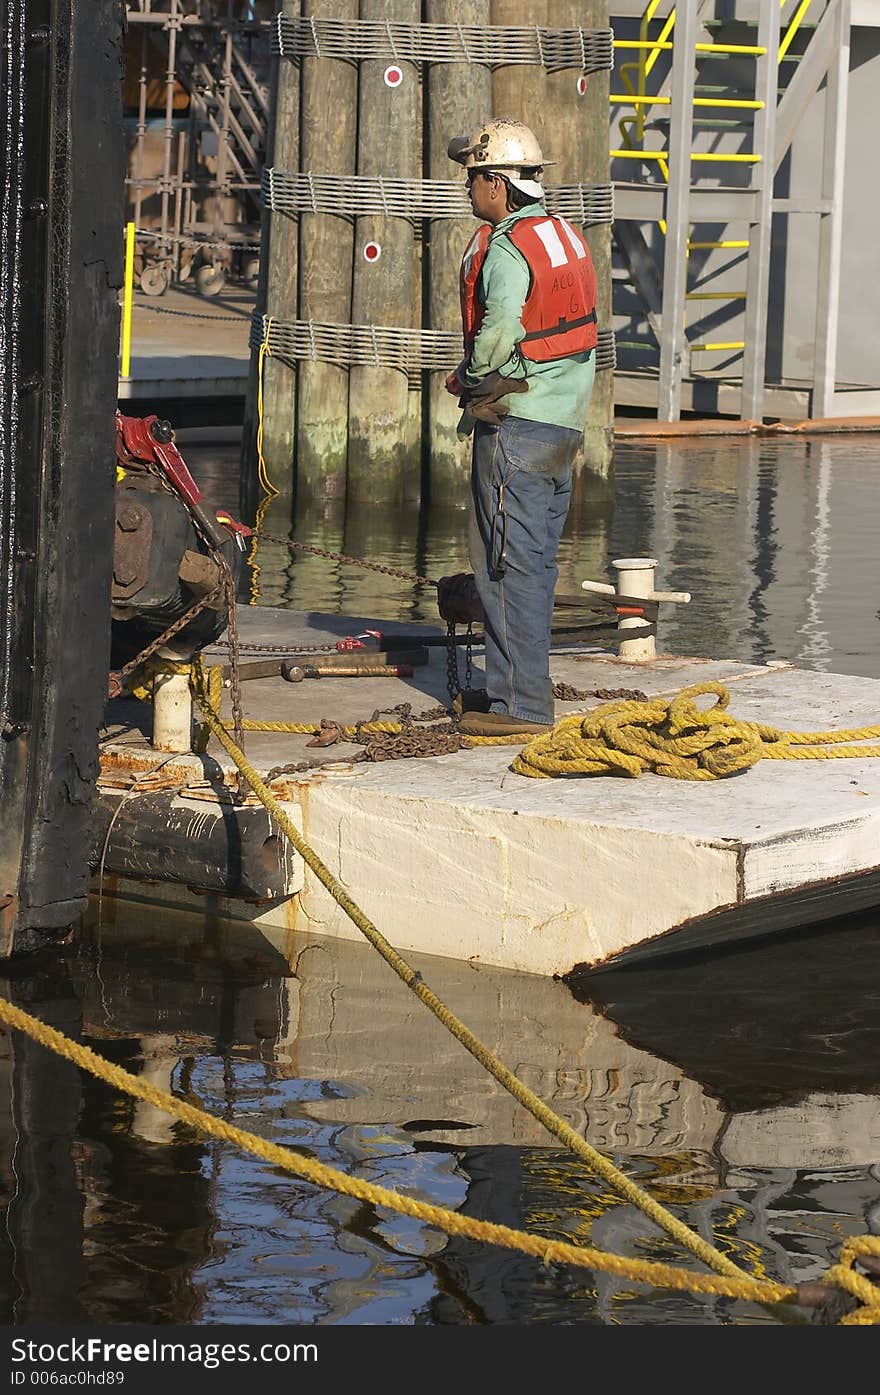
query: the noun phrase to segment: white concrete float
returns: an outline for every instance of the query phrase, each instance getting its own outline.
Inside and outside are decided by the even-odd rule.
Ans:
[[[832,919],[880,903],[880,760],[765,761],[734,778],[697,784],[653,776],[531,780],[509,770],[516,747],[485,747],[432,758],[352,764],[360,749],[350,742],[324,751],[321,769],[280,776],[279,796],[297,809],[303,836],[374,923],[397,949],[560,977],[649,956],[693,949]],[[868,726],[880,722],[880,680],[794,669],[786,663],[759,665],[666,655],[638,664],[571,646],[551,658],[552,677],[581,689],[637,688],[649,695],[673,695],[692,683],[716,680],[730,685],[733,716],[800,731]],[[325,714],[348,723],[408,699],[416,712],[445,693],[445,653],[441,647],[411,679],[330,680],[290,685],[277,677],[245,684],[245,713],[266,720],[315,721]],[[299,891],[264,902],[212,896],[213,913],[247,920],[277,944],[293,929],[358,940],[361,934],[307,867]],[[290,635],[291,649],[382,623],[357,618],[302,616],[259,608],[241,614],[244,644]],[[247,734],[248,757],[262,772],[308,757],[306,737]],[[103,894],[196,908],[200,897],[183,886],[115,877]],[[103,757],[151,766],[156,754],[131,744],[132,728],[123,722]],[[594,699],[557,704],[557,715],[598,705]],[[402,636],[416,628],[398,625],[383,630]],[[219,747],[218,766],[231,768]]]

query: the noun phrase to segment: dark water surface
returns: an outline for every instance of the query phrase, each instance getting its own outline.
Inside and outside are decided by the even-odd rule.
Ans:
[[[880,918],[873,914],[717,954],[594,976],[573,993],[564,983],[439,960],[417,960],[426,981],[482,1039],[583,1137],[749,1273],[790,1283],[820,1278],[847,1237],[880,1231]],[[0,1188],[6,1223],[0,1231],[0,1322],[87,1321],[154,1323],[775,1325],[780,1317],[753,1303],[670,1292],[451,1238],[420,1223],[320,1190],[119,1093],[14,1034],[0,1037]],[[476,1064],[365,944],[296,937],[275,949],[211,915],[121,910],[105,899],[52,962],[24,965],[0,991],[117,1063],[222,1118],[344,1171],[487,1220],[632,1256],[702,1267],[566,1151]],[[619,446],[613,498],[577,498],[563,547],[559,590],[575,592],[584,576],[604,580],[611,557],[656,556],[661,587],[692,590],[694,601],[661,621],[660,649],[743,659],[788,659],[806,667],[880,677],[877,450],[866,438]],[[264,543],[243,586],[259,603],[438,623],[432,589]],[[466,568],[466,513],[339,518],[295,518],[296,539],[432,578]],[[214,501],[236,506],[232,448],[184,450]],[[291,527],[291,501],[280,498],[266,511],[265,528],[282,535]]]
[[[692,592],[691,604],[661,609],[657,648],[668,652],[761,661],[784,659],[808,668],[880,677],[880,563],[878,553],[880,438],[854,434],[823,438],[705,439],[653,443],[617,442],[612,490],[577,485],[560,552],[559,592],[578,594],[582,579],[615,580],[611,559],[643,555],[656,558],[658,587]],[[468,568],[466,508],[399,512],[360,507],[351,518],[332,505],[325,511],[297,512],[289,495],[270,501],[261,520],[266,532],[433,579]],[[272,543],[259,544],[243,584],[243,599],[269,605],[439,623],[434,590]],[[184,451],[208,494],[236,510],[238,453],[234,447],[190,447]]]

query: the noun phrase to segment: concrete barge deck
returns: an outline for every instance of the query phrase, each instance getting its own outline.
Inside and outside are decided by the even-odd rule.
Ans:
[[[533,780],[510,771],[515,746],[479,747],[440,756],[365,762],[355,742],[309,749],[307,735],[247,732],[247,757],[263,775],[314,758],[320,766],[275,774],[270,785],[307,841],[395,948],[557,977],[831,920],[880,904],[880,759],[762,761],[742,775],[706,783],[683,782],[653,775]],[[149,746],[152,709],[127,698],[109,705],[92,861],[103,898],[172,906],[251,923],[255,931],[282,949],[296,929],[360,941],[361,934],[252,798],[237,808],[227,794],[234,767],[215,741],[203,756],[162,756]],[[551,677],[584,692],[624,688],[670,697],[691,684],[714,680],[729,686],[733,716],[798,731],[861,727],[880,722],[880,680],[767,664],[667,655],[637,665],[597,649],[569,643],[551,654]],[[326,717],[349,725],[407,702],[415,715],[446,698],[446,649],[439,645],[411,678],[324,678],[291,684],[276,676],[242,684],[245,716],[264,721],[315,723]],[[378,627],[389,641],[429,628],[250,606],[238,612],[243,660],[249,645],[284,645],[293,653]],[[557,717],[599,705],[596,695],[557,705]],[[222,643],[205,653],[209,663],[227,661]],[[473,686],[481,684],[481,651],[476,650]]]

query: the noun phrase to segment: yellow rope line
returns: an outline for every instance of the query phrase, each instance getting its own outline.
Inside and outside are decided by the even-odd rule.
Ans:
[[[390,945],[298,831],[278,800],[274,798],[258,773],[227,732],[210,701],[204,668],[198,656],[193,665],[193,691],[205,715],[206,723],[299,854],[359,930],[411,990],[504,1088],[555,1136],[608,1182],[615,1190],[716,1272],[743,1278],[745,1272],[670,1213],[593,1148],[502,1063],[478,1039],[423,982],[421,977]]]
[[[791,760],[880,757],[880,745],[843,745],[880,738],[880,724],[825,732],[789,732],[761,723],[738,721],[727,712],[730,691],[720,682],[708,682],[684,688],[673,699],[628,700],[606,703],[589,712],[563,717],[548,734],[536,736],[512,762],[514,772],[537,778],[569,775],[614,774],[635,778],[646,771],[683,780],[714,780],[745,771],[762,759]],[[698,708],[694,699],[703,694],[715,695],[717,700],[709,709]]]
[[[454,1235],[513,1249],[551,1263],[565,1264],[607,1272],[656,1286],[772,1304],[797,1302],[796,1287],[762,1279],[701,1274],[663,1263],[622,1257],[592,1248],[549,1239],[494,1223],[482,1221],[351,1176],[244,1130],[202,1110],[132,1074],[0,997],[0,1018],[16,1030],[128,1095],[144,1100],[203,1133],[235,1145],[271,1164],[314,1184],[405,1215]],[[859,1278],[843,1263],[839,1267],[849,1285]]]
[[[244,719],[242,723],[243,730],[256,732],[312,735],[320,733],[323,727],[318,723],[303,723],[260,721],[253,719]],[[361,734],[389,733],[398,734],[406,730],[402,723],[376,721],[338,727],[343,738],[356,739]],[[223,689],[222,666],[214,665],[208,669],[207,688],[208,702],[218,720]],[[530,738],[526,735],[492,737],[466,736],[467,743],[490,745],[521,744]],[[192,672],[192,665],[165,665],[165,661],[159,661],[157,668],[161,665],[161,671]],[[142,685],[135,691],[136,696],[151,700],[153,690]],[[198,736],[198,749],[203,751],[205,747],[204,732]]]
[[[269,336],[273,317],[267,316],[265,334],[259,350],[258,367],[257,402],[258,420],[256,438],[258,461],[258,480],[265,493],[272,498],[280,493],[269,478],[263,452],[264,406],[264,362],[266,355],[273,355],[269,343]]]

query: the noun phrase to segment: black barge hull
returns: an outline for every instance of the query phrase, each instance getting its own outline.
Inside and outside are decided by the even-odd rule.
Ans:
[[[109,603],[114,529],[114,453],[119,321],[118,293],[122,278],[124,160],[121,95],[123,5],[115,0],[4,0],[0,16],[3,110],[0,114],[0,414],[0,944],[0,958],[43,947],[63,935],[85,907],[88,876],[88,829],[97,772],[97,741],[107,693],[110,637]]]

